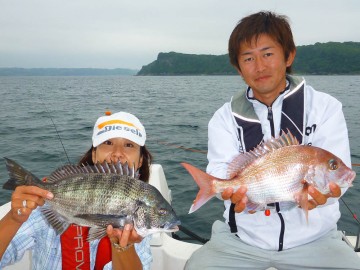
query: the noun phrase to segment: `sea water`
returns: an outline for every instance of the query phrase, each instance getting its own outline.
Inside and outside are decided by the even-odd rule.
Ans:
[[[207,132],[208,122],[216,110],[226,102],[245,85],[240,76],[81,76],[74,77],[67,76],[41,77],[0,77],[1,100],[0,105],[0,156],[13,159],[39,177],[46,176],[58,167],[67,163],[76,163],[82,154],[90,148],[93,125],[98,117],[108,110],[113,112],[128,111],[139,117],[147,131],[147,145],[154,157],[154,163],[162,164],[173,199],[173,206],[180,218],[184,227],[204,238],[210,237],[212,223],[217,219],[223,220],[223,205],[221,201],[214,198],[193,214],[188,214],[189,209],[199,189],[192,178],[179,163],[187,162],[203,170],[206,170]],[[307,82],[317,90],[326,92],[341,100],[348,127],[353,164],[360,164],[360,152],[359,99],[360,76],[305,76]],[[360,184],[358,176],[352,187],[342,198],[351,210],[359,215]],[[351,234],[357,233],[358,226],[344,203],[340,201],[342,216],[337,226]],[[0,181],[1,185],[9,178],[4,163],[0,161]],[[0,206],[10,200],[11,192],[0,189]],[[354,170],[360,175],[359,166],[354,166]]]

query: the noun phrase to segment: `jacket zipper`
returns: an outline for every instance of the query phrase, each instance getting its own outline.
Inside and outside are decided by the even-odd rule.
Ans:
[[[268,109],[268,115],[267,119],[269,120],[271,129],[271,133],[272,137],[275,137],[275,131],[273,117],[272,107],[269,106]]]
[[[280,212],[280,206],[278,202],[275,203],[276,210],[280,219],[281,223],[280,233],[279,238],[279,247],[278,251],[282,251],[283,249],[283,243],[285,228],[285,224],[284,219],[281,213]],[[268,115],[267,119],[268,119],[270,124],[271,132],[272,137],[275,137],[275,131],[273,118],[273,114],[272,107],[270,106],[268,106]]]

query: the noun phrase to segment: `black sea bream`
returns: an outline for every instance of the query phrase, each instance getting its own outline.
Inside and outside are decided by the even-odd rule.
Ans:
[[[138,234],[143,236],[162,231],[170,232],[177,231],[180,222],[173,209],[156,188],[138,179],[133,169],[119,163],[113,164],[97,164],[93,166],[86,166],[66,165],[57,169],[48,177],[45,183],[12,160],[5,158],[10,178],[4,185],[4,189],[14,189],[20,185],[33,185],[52,192],[55,197],[51,200],[47,200],[45,205],[39,209],[50,223],[59,234],[63,233],[71,223],[90,227],[88,241],[106,236],[106,228],[108,224],[116,228],[122,228],[127,223],[133,223]]]

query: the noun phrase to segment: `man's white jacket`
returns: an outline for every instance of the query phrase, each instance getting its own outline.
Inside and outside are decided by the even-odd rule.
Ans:
[[[287,75],[287,87],[269,107],[255,99],[250,88],[234,96],[230,102],[224,104],[220,109],[216,111],[209,123],[208,130],[208,161],[207,172],[212,175],[223,179],[227,178],[227,167],[234,157],[254,146],[259,142],[251,142],[257,135],[265,141],[270,139],[273,133],[277,138],[282,129],[289,128],[303,144],[307,144],[319,147],[331,152],[343,160],[346,165],[351,167],[351,162],[347,127],[342,109],[342,104],[332,96],[315,90],[310,86],[305,84],[305,79]],[[338,199],[328,199],[326,204],[309,211],[308,222],[302,209],[297,207],[287,211],[280,211],[280,215],[274,208],[269,216],[265,216],[263,210],[254,214],[238,213],[233,214],[236,222],[235,233],[245,242],[251,245],[270,250],[282,250],[302,245],[320,238],[332,229],[336,229],[340,215]],[[224,217],[228,225],[231,219],[230,201],[225,201]]]

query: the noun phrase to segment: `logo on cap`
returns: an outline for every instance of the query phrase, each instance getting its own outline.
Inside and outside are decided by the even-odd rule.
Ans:
[[[133,124],[132,123],[120,120],[110,120],[99,124],[98,127],[100,129],[102,129],[104,126],[116,124],[121,124],[135,127],[137,130],[141,130],[138,128]]]
[[[138,128],[133,124],[132,123],[120,120],[109,120],[98,125],[98,128],[101,129],[97,134],[98,135],[100,135],[106,132],[111,131],[120,130],[129,131],[135,135],[139,136],[141,139],[142,135],[139,128]],[[120,125],[124,125],[131,126],[129,127],[124,127]],[[133,128],[129,128],[131,127],[135,127]],[[115,124],[120,124],[118,125]]]

